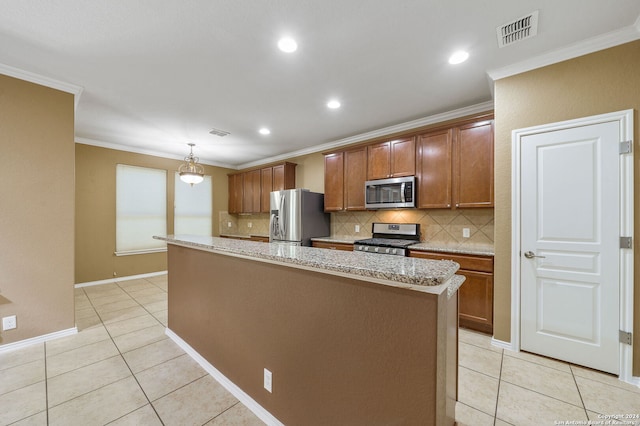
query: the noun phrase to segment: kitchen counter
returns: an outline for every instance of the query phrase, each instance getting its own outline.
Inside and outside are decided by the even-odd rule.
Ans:
[[[244,257],[250,257],[259,260],[283,263],[297,267],[314,269],[387,285],[438,294],[446,289],[451,296],[458,289],[464,279],[454,275],[460,265],[450,261],[435,261],[397,256],[386,256],[357,252],[345,252],[275,243],[268,244],[224,238],[183,235],[153,238],[167,241],[168,243]]]
[[[410,246],[409,249],[414,250],[449,253],[456,254],[463,254],[489,256],[494,256],[494,248],[492,244],[463,244],[455,242],[449,243],[421,242],[421,243]],[[369,237],[364,236],[355,238],[350,236],[336,236],[334,237],[326,237],[312,238],[313,241],[332,243],[354,244],[356,240],[367,238]]]
[[[457,344],[458,288],[465,278],[455,274],[459,266],[454,262],[350,252],[224,238],[177,235],[157,238],[168,242],[168,335],[267,424],[327,425],[418,424],[425,426],[453,426],[457,391]],[[264,388],[265,369],[271,372],[272,390]]]

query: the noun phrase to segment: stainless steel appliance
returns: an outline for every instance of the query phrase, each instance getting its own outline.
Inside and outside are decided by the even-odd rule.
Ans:
[[[370,209],[395,208],[413,208],[416,206],[415,199],[415,176],[384,179],[365,181],[365,208]]]
[[[297,245],[310,246],[312,237],[330,236],[330,215],[324,212],[324,194],[312,192],[306,189],[290,189],[292,190],[274,191],[270,193],[270,242],[285,242]]]
[[[373,223],[372,228],[372,238],[354,241],[354,251],[358,251],[382,254],[386,254],[404,256],[408,254],[407,248],[412,245],[420,242],[420,224],[404,224],[382,223]]]

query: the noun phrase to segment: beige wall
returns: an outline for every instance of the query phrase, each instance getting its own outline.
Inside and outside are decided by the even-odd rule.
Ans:
[[[173,234],[174,173],[182,161],[80,144],[76,144],[76,252],[75,283],[82,283],[167,270],[166,253],[144,254],[118,257],[114,256],[116,227],[115,218],[115,176],[117,164],[123,164],[167,170],[167,234]],[[213,194],[213,235],[219,235],[218,219],[219,211],[227,211],[228,189],[227,174],[234,170],[210,166],[205,166],[205,174],[212,176]]]
[[[74,328],[74,292],[73,288],[74,236],[74,95],[6,76],[0,75],[0,299],[0,317],[17,315],[17,329],[0,332],[0,345]]]
[[[633,108],[635,125],[634,136],[636,143],[634,188],[640,188],[640,156],[638,152],[638,112],[640,102],[640,40],[616,47],[497,81],[495,85],[495,159],[496,166],[495,239],[495,289],[494,332],[496,339],[510,342],[511,278],[510,258],[511,254],[511,130]],[[640,347],[640,255],[638,249],[638,237],[636,232],[635,240],[635,254],[634,347]],[[635,197],[635,229],[640,229],[640,197]],[[634,375],[640,375],[640,350],[634,350]]]
[[[316,153],[293,158],[286,160],[289,162],[296,163],[296,188],[303,188],[308,189],[314,192],[324,193],[324,156],[320,153]]]

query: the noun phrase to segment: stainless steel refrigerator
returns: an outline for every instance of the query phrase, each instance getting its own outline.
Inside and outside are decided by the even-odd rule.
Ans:
[[[312,237],[330,236],[330,215],[324,212],[324,194],[312,192],[305,189],[290,189],[292,190],[274,191],[270,193],[270,242],[286,242],[297,245],[310,246]]]

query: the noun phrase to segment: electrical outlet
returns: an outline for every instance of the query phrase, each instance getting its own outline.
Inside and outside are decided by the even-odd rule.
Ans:
[[[252,222],[248,222],[248,228],[252,228]]]
[[[356,224],[355,227],[355,232],[358,233],[360,232],[360,225]]]
[[[17,327],[16,315],[11,315],[13,316],[3,317],[2,319],[2,323],[3,331],[14,329]]]
[[[230,228],[232,227],[232,222],[230,221],[227,222],[227,227]]]
[[[462,232],[463,234],[463,238],[469,238],[470,236],[470,229],[468,228],[463,228]]]
[[[264,371],[264,388],[271,393],[272,393],[272,372],[265,368]]]

